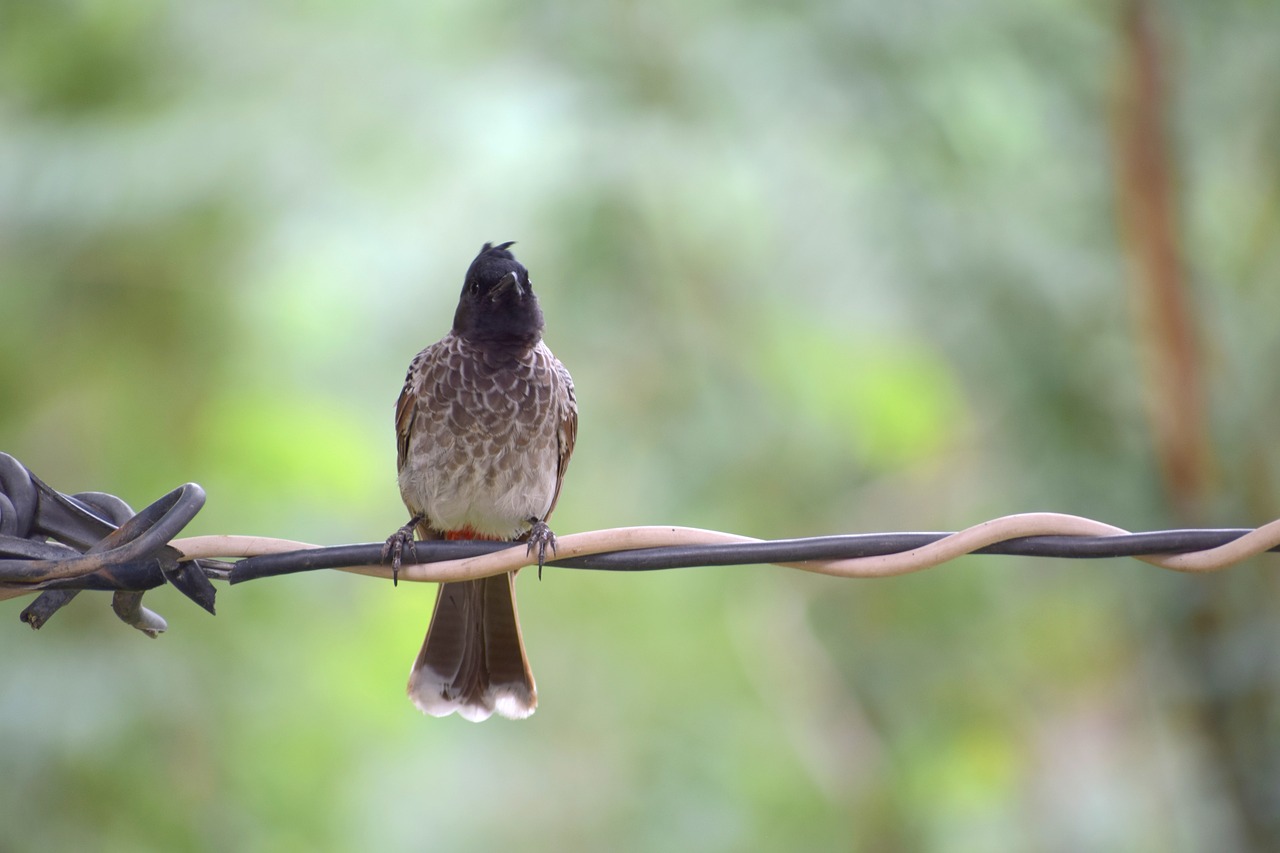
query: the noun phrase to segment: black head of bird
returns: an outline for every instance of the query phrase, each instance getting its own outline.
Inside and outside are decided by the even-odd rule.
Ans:
[[[538,300],[532,289],[527,269],[515,259],[509,248],[513,243],[508,242],[497,245],[485,244],[468,269],[453,324],[454,333],[473,342],[528,347],[535,345],[541,338],[544,322]]]

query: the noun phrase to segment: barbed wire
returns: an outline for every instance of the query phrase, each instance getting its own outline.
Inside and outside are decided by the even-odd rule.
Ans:
[[[235,583],[299,572],[336,569],[391,579],[381,542],[324,547],[284,539],[228,535],[175,538],[206,503],[203,488],[189,482],[136,513],[120,498],[95,491],[66,496],[48,486],[13,457],[0,452],[0,599],[39,593],[19,617],[37,629],[81,590],[112,590],[114,611],[127,623],[152,637],[165,630],[165,620],[140,604],[144,592],[167,583],[213,614],[216,593],[212,580]],[[560,536],[550,568],[620,571],[645,571],[703,566],[770,564],[841,577],[885,577],[928,569],[969,553],[1081,559],[1133,557],[1162,568],[1185,572],[1215,572],[1267,551],[1280,551],[1280,519],[1258,528],[1170,530],[1134,533],[1092,519],[1056,513],[1026,513],[996,518],[955,533],[931,532],[851,534],[780,540],[760,540],[723,532],[671,526],[628,527]],[[398,575],[402,581],[439,582],[484,577],[537,564],[523,543],[475,541],[416,541]]]

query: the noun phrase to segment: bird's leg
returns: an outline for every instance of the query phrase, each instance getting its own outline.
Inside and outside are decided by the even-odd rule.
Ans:
[[[548,545],[554,555],[556,551],[556,537],[545,521],[532,516],[529,520],[531,528],[523,537],[528,544],[526,554],[532,554],[536,546],[537,552],[538,577],[540,581]]]
[[[418,524],[424,520],[424,515],[414,515],[409,522],[400,528],[387,539],[382,550],[382,558],[384,562],[390,559],[393,572],[393,586],[398,585],[398,572],[401,565],[403,551],[406,545],[414,552],[414,557],[416,561],[416,549],[414,545],[414,532]]]

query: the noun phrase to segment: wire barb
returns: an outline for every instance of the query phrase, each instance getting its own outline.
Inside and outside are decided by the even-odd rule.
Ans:
[[[205,493],[197,484],[185,484],[135,514],[128,504],[113,495],[93,492],[68,496],[51,488],[10,455],[0,453],[0,598],[10,598],[39,591],[40,595],[19,617],[37,630],[82,589],[114,590],[113,609],[122,620],[152,637],[165,629],[164,619],[141,605],[142,592],[169,583],[212,614],[216,592],[209,578],[226,575],[219,563],[194,564],[169,544],[204,505]]]

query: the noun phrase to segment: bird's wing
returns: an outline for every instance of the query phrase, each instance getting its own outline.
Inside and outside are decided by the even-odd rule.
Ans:
[[[396,403],[395,418],[397,438],[397,470],[403,470],[408,456],[419,404],[425,393],[433,388],[438,379],[437,375],[448,359],[448,337],[420,351],[409,366],[404,385]]]
[[[557,436],[558,453],[555,488],[550,506],[544,518],[549,518],[557,503],[566,470],[576,442],[578,422],[578,409],[573,381],[568,371],[558,359],[551,355],[551,364],[559,413]]]

